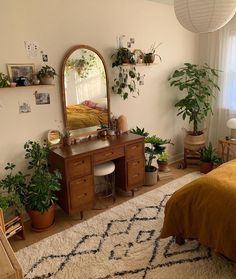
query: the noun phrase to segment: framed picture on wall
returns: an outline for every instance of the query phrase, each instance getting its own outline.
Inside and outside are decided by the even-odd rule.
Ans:
[[[7,64],[8,72],[10,79],[14,82],[16,82],[16,79],[19,77],[24,77],[28,79],[31,82],[33,78],[33,76],[35,72],[35,65],[33,64]]]

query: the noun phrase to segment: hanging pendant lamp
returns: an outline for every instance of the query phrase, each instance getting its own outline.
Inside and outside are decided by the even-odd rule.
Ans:
[[[174,0],[174,8],[176,16],[181,25],[185,28],[192,32],[197,33],[204,33],[216,31],[218,29],[219,29],[229,22],[235,14],[236,10],[236,0]]]

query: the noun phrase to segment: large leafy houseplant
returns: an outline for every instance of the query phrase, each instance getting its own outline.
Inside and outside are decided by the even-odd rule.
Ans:
[[[32,225],[33,229],[39,231],[47,229],[51,226],[54,221],[55,209],[55,202],[57,199],[56,193],[60,190],[60,183],[61,175],[58,171],[50,172],[49,170],[47,156],[48,158],[49,149],[46,143],[42,144],[34,141],[27,141],[24,146],[25,152],[25,157],[28,161],[28,169],[32,171],[31,177],[27,186],[27,196],[26,207],[31,218]]]
[[[219,91],[220,89],[215,80],[218,78],[218,71],[210,67],[206,64],[202,65],[198,65],[189,63],[185,63],[184,66],[175,71],[169,78],[170,85],[178,88],[181,92],[185,93],[184,97],[175,104],[179,111],[177,115],[181,115],[184,120],[189,116],[189,123],[193,123],[193,128],[192,135],[198,135],[202,133],[199,129],[199,125],[207,116],[210,111],[212,114],[211,100],[215,95],[215,91]]]
[[[61,177],[59,171],[49,172],[47,158],[49,149],[46,143],[42,144],[33,141],[29,141],[25,143],[24,148],[26,152],[25,154],[25,158],[28,159],[28,169],[33,170],[27,189],[27,206],[29,209],[38,211],[42,213],[46,212],[50,207],[57,199],[56,192],[60,190],[60,185],[59,180]]]

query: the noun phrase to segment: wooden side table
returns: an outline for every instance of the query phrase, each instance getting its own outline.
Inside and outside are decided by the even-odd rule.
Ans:
[[[224,163],[228,161],[231,159],[236,158],[236,140],[231,140],[221,139],[218,141],[219,145],[219,153]]]

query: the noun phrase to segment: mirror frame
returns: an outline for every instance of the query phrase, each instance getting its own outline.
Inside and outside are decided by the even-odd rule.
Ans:
[[[94,48],[90,46],[81,44],[82,45],[76,45],[69,49],[64,56],[61,68],[61,90],[62,104],[63,116],[64,124],[64,128],[67,129],[67,120],[66,107],[65,88],[65,83],[64,81],[65,75],[64,73],[66,62],[70,56],[73,52],[79,49],[86,49],[92,51],[98,55],[98,56],[101,60],[103,64],[106,77],[106,84],[107,96],[108,116],[108,129],[110,126],[110,112],[111,114],[110,107],[110,100],[109,81],[107,67],[104,59],[102,55]],[[93,134],[98,131],[93,131],[85,133],[79,133],[80,129],[85,129],[87,128],[77,128],[79,129],[72,130],[73,134],[80,135],[84,135],[84,134],[88,135]]]

